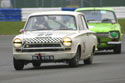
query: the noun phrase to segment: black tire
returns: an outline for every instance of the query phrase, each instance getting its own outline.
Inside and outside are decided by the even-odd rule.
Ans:
[[[113,50],[115,54],[120,54],[121,52],[121,44],[119,44],[115,46]]]
[[[34,68],[39,68],[41,64],[41,62],[33,62],[32,64]]]
[[[77,67],[79,64],[79,62],[81,51],[82,50],[78,49],[77,50],[75,57],[70,60],[69,61],[69,66],[72,67]]]
[[[17,59],[13,58],[13,63],[15,70],[23,70],[24,66],[24,61],[20,60],[15,60]]]
[[[82,61],[84,61],[84,64],[88,65],[93,63],[93,54],[95,53],[92,52],[90,57]]]

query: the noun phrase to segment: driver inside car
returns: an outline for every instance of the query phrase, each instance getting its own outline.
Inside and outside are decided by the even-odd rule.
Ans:
[[[47,30],[50,29],[50,28],[46,20],[42,15],[41,17],[37,17],[36,20],[36,25],[38,28],[39,29]]]

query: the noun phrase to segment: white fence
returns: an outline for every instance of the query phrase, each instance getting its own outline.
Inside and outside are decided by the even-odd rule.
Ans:
[[[29,14],[37,12],[48,11],[61,11],[61,8],[22,8],[22,21],[26,21],[27,18]]]
[[[125,7],[111,7],[115,10],[117,18],[125,18]]]
[[[22,8],[22,21],[26,21],[26,20],[29,14],[34,13],[34,12],[42,12],[42,11],[62,11],[62,8]],[[117,18],[125,18],[125,7],[110,7],[110,8],[113,8],[115,10]],[[109,7],[108,7],[109,8]]]

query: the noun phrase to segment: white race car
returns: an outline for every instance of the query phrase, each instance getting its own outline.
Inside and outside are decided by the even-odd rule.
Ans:
[[[83,60],[85,64],[92,64],[93,55],[96,49],[97,45],[97,39],[94,32],[88,30],[88,26],[86,22],[85,18],[83,14],[78,12],[58,11],[52,11],[50,12],[46,12],[34,13],[30,15],[25,25],[25,28],[21,30],[22,34],[16,36],[13,40],[13,60],[14,68],[17,70],[22,70],[25,64],[32,63],[34,67],[40,67],[41,63],[50,62],[65,62],[69,64],[69,66],[74,67],[78,66],[79,62],[79,60]]]

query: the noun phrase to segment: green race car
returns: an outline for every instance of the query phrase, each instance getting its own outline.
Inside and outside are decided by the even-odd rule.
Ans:
[[[115,54],[121,53],[121,41],[122,37],[121,28],[117,20],[114,10],[110,8],[79,8],[74,11],[79,12],[81,12],[85,14],[89,27],[90,30],[96,32],[96,33],[98,40],[98,50],[113,50]]]

